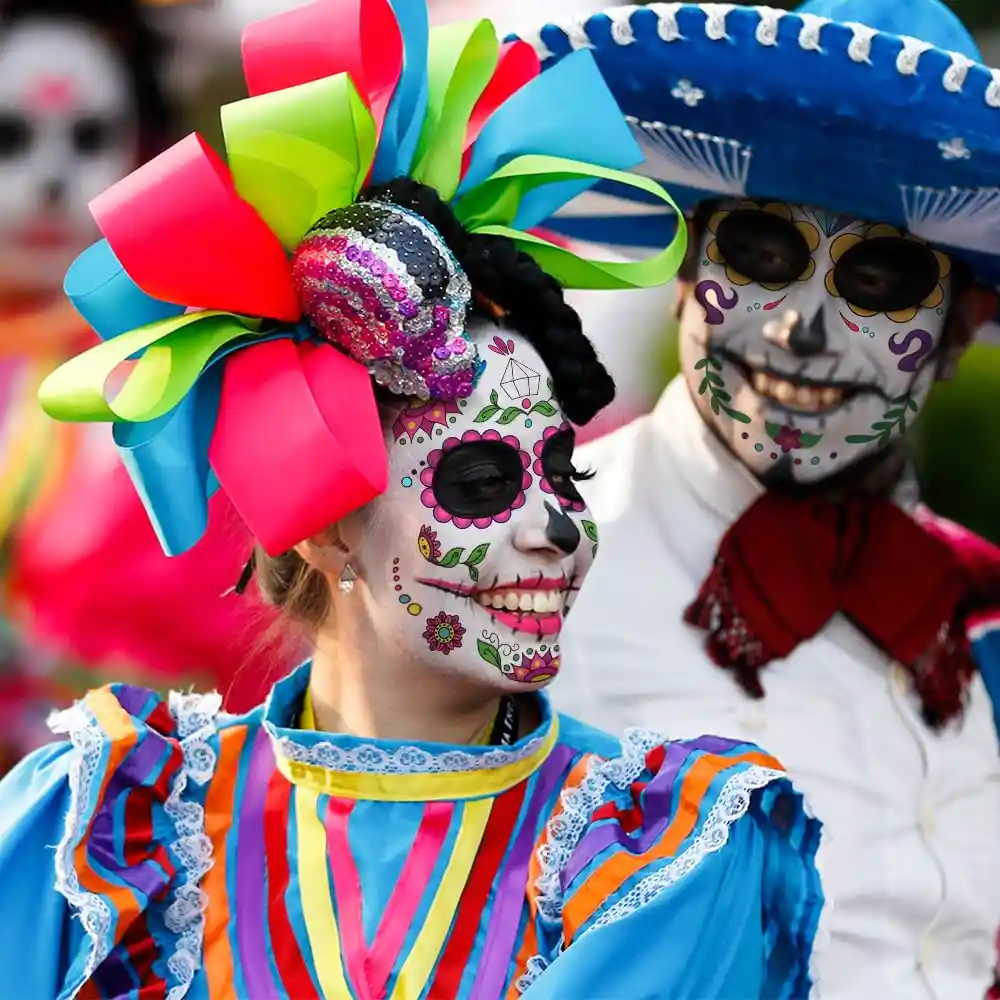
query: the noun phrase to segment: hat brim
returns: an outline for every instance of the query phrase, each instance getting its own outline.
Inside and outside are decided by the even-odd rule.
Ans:
[[[817,206],[829,212],[898,225],[968,261],[980,281],[1000,284],[1000,72],[965,57],[873,29],[759,7],[727,9],[713,3],[618,8],[571,24],[549,24],[529,38],[549,66],[579,48],[588,47],[647,155],[641,171],[662,182],[683,207],[711,198],[743,196]],[[670,216],[633,205],[622,215],[619,189],[614,195],[594,193],[551,224],[571,236],[629,246],[656,246],[674,226]]]

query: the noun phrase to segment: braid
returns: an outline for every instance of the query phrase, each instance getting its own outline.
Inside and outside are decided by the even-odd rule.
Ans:
[[[565,300],[562,286],[507,237],[469,234],[435,190],[410,178],[400,178],[386,184],[370,186],[363,196],[366,200],[388,200],[421,215],[436,228],[461,265],[474,289],[504,309],[511,325],[533,346],[550,372],[555,396],[568,419],[579,426],[587,423],[615,398],[614,382],[582,330],[580,316]]]

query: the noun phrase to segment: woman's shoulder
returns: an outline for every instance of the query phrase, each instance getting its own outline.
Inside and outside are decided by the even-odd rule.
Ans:
[[[580,751],[545,832],[531,891],[541,920],[557,927],[565,945],[597,929],[623,920],[676,894],[717,900],[726,895],[757,899],[765,921],[755,929],[787,944],[794,938],[801,955],[810,953],[823,898],[815,861],[821,829],[779,761],[755,744],[711,736],[673,742],[650,730],[629,729],[619,741],[565,716],[561,720],[562,738]]]
[[[36,853],[39,866],[48,870],[46,890],[54,885],[74,923],[86,930],[76,953],[69,956],[69,977],[81,985],[92,978],[114,954],[126,963],[142,950],[138,938],[145,936],[164,960],[168,988],[188,986],[201,960],[204,897],[199,884],[211,866],[212,844],[205,827],[206,799],[230,730],[237,736],[259,726],[259,710],[237,718],[223,714],[219,694],[166,694],[124,684],[113,684],[89,692],[85,698],[50,719],[52,732],[69,738],[30,755],[0,785],[0,863],[15,845],[36,841],[47,846]]]

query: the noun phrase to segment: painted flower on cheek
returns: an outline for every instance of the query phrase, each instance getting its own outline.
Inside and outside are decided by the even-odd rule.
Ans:
[[[442,548],[435,531],[428,526],[422,526],[419,533],[417,545],[420,552],[424,559],[432,563],[437,562],[441,556]]]
[[[521,663],[514,666],[511,675],[513,679],[521,683],[539,683],[550,679],[558,673],[561,659],[550,650],[544,653],[536,652],[522,654]]]
[[[462,640],[466,630],[461,624],[457,616],[451,615],[442,612],[436,616],[426,620],[426,626],[423,636],[431,651],[449,655],[452,650],[461,648],[463,644]]]
[[[565,423],[558,427],[549,427],[545,429],[542,439],[536,442],[533,448],[535,459],[532,470],[539,480],[540,486],[543,491],[556,497],[561,506],[565,509],[578,513],[586,509],[585,503],[567,498],[557,494],[545,476],[542,459],[546,444],[550,438],[559,432],[569,429],[569,425]]]
[[[483,530],[493,523],[504,523],[509,520],[513,511],[523,506],[525,502],[525,490],[531,485],[532,479],[528,470],[531,464],[530,456],[521,447],[519,440],[512,435],[504,436],[492,429],[482,432],[468,429],[460,438],[450,438],[443,443],[441,448],[431,451],[427,457],[427,467],[421,472],[420,481],[425,488],[421,495],[421,501],[425,507],[432,509],[434,518],[440,523],[453,523],[456,528],[465,529],[473,526]],[[501,441],[517,451],[523,471],[521,487],[510,508],[492,516],[475,518],[456,517],[439,504],[433,488],[434,473],[444,454],[460,444],[474,441]]]
[[[392,427],[394,440],[398,441],[406,436],[413,441],[420,432],[431,438],[436,427],[447,428],[449,416],[462,414],[457,401],[448,401],[432,400],[422,404],[419,400],[414,400],[413,405],[400,413]]]

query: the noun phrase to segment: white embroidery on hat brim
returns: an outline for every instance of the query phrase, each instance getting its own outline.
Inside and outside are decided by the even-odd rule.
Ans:
[[[932,244],[947,246],[994,255],[998,250],[1000,227],[1000,187],[970,189],[955,187],[944,189],[902,185],[901,193],[907,228],[910,232]]]

